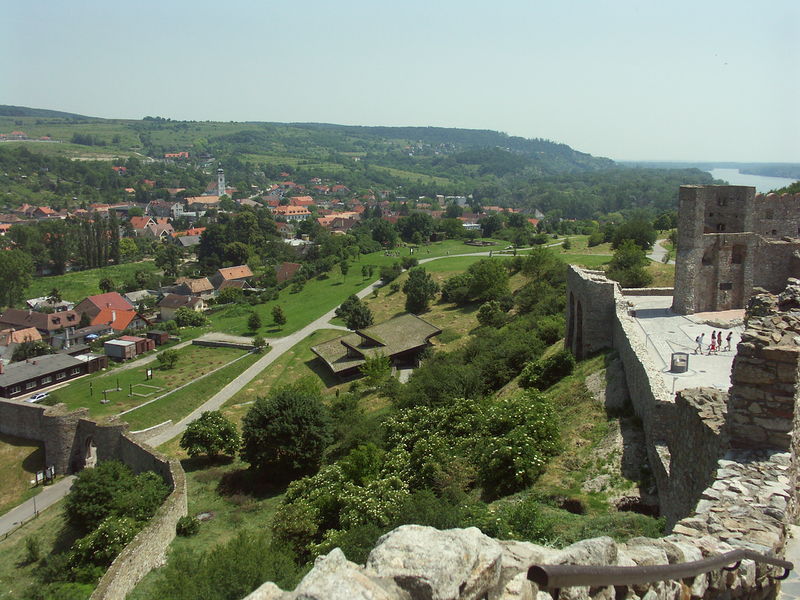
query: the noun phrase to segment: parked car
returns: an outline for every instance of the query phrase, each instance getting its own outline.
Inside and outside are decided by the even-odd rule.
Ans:
[[[49,396],[49,394],[47,393],[39,393],[32,396],[25,400],[25,402],[34,403],[39,402],[43,400]]]

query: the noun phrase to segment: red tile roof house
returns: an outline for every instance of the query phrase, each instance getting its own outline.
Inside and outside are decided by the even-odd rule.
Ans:
[[[301,221],[305,220],[311,216],[311,212],[306,207],[290,206],[277,206],[272,209],[272,211],[275,216],[284,218],[288,222],[297,221]]]
[[[280,265],[276,265],[276,279],[279,284],[292,279],[301,266],[301,263],[284,262]]]
[[[173,287],[174,293],[186,296],[198,296],[204,299],[211,297],[216,289],[207,277],[192,279],[183,277],[176,280],[176,286]]]
[[[148,226],[156,223],[151,217],[147,216],[143,216],[141,217],[131,217],[129,221],[134,232],[138,236],[143,236],[146,231]]]
[[[0,328],[20,328],[35,327],[47,343],[52,343],[53,338],[63,329],[70,327],[77,327],[80,321],[80,314],[77,310],[63,311],[55,313],[43,313],[30,310],[24,310],[9,308],[0,316]]]
[[[146,227],[144,234],[147,237],[151,237],[162,241],[166,239],[170,239],[174,233],[174,227],[168,223],[166,224],[151,224]]]
[[[311,196],[299,196],[295,197],[289,197],[289,204],[292,206],[302,206],[306,207],[311,206],[315,204],[315,202]]]
[[[254,276],[248,265],[240,265],[238,266],[219,269],[215,274],[209,277],[209,281],[213,284],[216,289],[220,289],[221,283],[232,281],[240,281],[245,282]]]
[[[148,326],[149,322],[137,312],[130,302],[117,292],[109,292],[88,297],[79,303],[74,310],[80,315],[87,313],[91,319],[90,324],[95,325],[103,324],[108,325],[115,331],[122,331],[126,329],[138,329]]]

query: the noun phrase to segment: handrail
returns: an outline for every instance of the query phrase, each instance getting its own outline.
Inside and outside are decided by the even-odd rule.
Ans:
[[[634,585],[666,580],[687,579],[716,569],[735,570],[743,559],[747,559],[783,568],[784,574],[772,577],[776,580],[786,579],[794,566],[792,562],[744,549],[738,549],[712,557],[696,561],[665,565],[635,566],[544,565],[533,565],[528,569],[527,578],[545,589],[559,589],[563,587],[582,586],[597,587]]]

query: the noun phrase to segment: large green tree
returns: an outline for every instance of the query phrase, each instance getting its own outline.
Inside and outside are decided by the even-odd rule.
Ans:
[[[274,389],[268,397],[259,397],[243,419],[242,428],[243,447],[240,456],[255,469],[263,472],[276,481],[284,481],[316,472],[321,462],[323,452],[331,440],[331,422],[327,409],[322,402],[319,390],[312,381],[302,381]]]
[[[403,287],[403,291],[406,295],[405,309],[409,312],[416,313],[420,313],[427,310],[431,302],[439,291],[439,287],[428,272],[422,267],[415,267],[409,270],[409,276]]]
[[[20,250],[13,249],[0,252],[0,280],[2,284],[0,288],[0,305],[7,306],[12,306],[24,300],[26,290],[32,280],[34,265],[30,255]]]

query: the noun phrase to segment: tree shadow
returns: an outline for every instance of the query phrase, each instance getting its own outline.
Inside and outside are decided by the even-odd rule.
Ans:
[[[235,459],[229,456],[221,455],[216,457],[200,456],[187,458],[180,461],[183,468],[186,473],[191,473],[213,467],[224,466],[232,464]]]
[[[248,468],[240,468],[225,473],[221,478],[217,487],[217,493],[221,496],[228,498],[244,495],[263,500],[277,496],[285,492],[288,482],[283,480],[271,479],[267,474]]]

